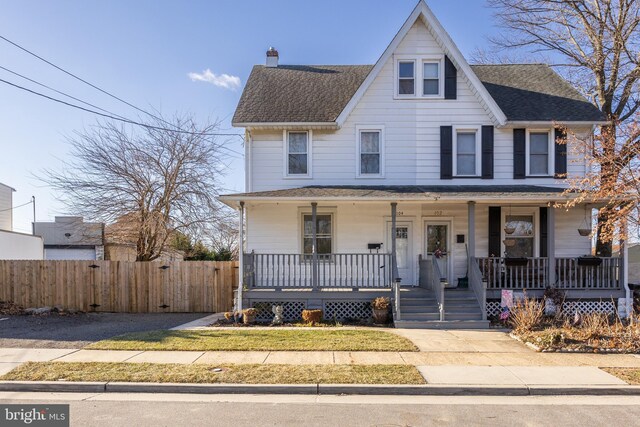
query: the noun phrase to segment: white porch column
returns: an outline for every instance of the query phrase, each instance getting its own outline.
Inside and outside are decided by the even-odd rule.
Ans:
[[[392,201],[391,206],[391,244],[392,266],[392,280],[395,281],[399,279],[398,275],[396,255],[396,230],[397,208],[397,203]]]
[[[243,307],[243,299],[244,277],[244,202],[240,200],[239,207],[239,241],[238,248],[239,256],[238,287],[236,309],[239,311],[241,311]]]
[[[469,201],[468,204],[468,253],[469,261],[471,258],[475,258],[475,222],[476,224],[475,217],[475,211],[476,201]]]
[[[548,269],[548,286],[554,287],[556,283],[556,268],[555,245],[555,208],[551,205],[547,210],[547,247]]]
[[[317,202],[311,202],[312,210],[312,286],[315,291],[318,287],[318,271],[317,236]]]

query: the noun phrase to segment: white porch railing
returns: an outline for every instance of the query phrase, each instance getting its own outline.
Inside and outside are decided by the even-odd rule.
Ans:
[[[244,274],[246,286],[250,288],[360,288],[388,288],[392,287],[391,272],[391,255],[386,253],[346,254],[327,254],[317,255],[315,261],[312,255],[304,254],[259,254],[253,253],[244,253]],[[317,283],[314,283],[314,277],[317,277]]]
[[[445,292],[444,294],[445,283],[442,279],[442,276],[439,265],[435,256],[431,257],[432,262],[431,281],[431,285],[434,292],[435,293],[439,311],[440,321],[445,321]]]
[[[484,280],[481,272],[476,258],[469,258],[468,272],[469,278],[469,286],[473,291],[476,297],[480,307],[482,314],[482,320],[487,320],[486,301],[486,297],[487,285]]]
[[[555,267],[556,283],[549,283],[549,266],[547,258],[521,258],[481,257],[476,259],[481,276],[487,283],[487,289],[543,289],[549,285],[564,289],[616,289],[620,287],[619,271],[620,267],[620,258],[598,258],[582,261],[576,257],[571,258],[565,257],[556,258]]]

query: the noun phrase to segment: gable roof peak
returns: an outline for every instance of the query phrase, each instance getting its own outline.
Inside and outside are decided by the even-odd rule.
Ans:
[[[428,6],[425,0],[419,0],[412,12],[374,66],[369,74],[336,120],[337,125],[341,126],[346,120],[368,88],[414,24],[419,20],[431,31],[436,41],[444,52],[467,80],[479,100],[496,125],[505,125],[507,117],[472,70],[464,57],[449,35]]]

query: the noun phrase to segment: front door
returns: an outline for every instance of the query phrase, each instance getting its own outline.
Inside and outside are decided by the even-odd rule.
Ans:
[[[412,228],[412,224],[409,222],[397,222],[396,227],[396,255],[398,271],[402,285],[414,285],[413,268]],[[392,247],[391,232],[391,222],[388,222],[387,227],[387,248],[390,252]]]
[[[446,221],[428,221],[425,225],[425,234],[426,238],[425,247],[426,256],[430,263],[433,257],[435,257],[440,270],[441,279],[445,280],[451,284],[451,263],[452,255],[450,249],[451,244],[450,239],[450,222]]]

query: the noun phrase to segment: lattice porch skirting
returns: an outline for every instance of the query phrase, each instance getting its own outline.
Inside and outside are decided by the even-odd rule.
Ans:
[[[602,312],[611,314],[615,312],[615,306],[614,301],[608,300],[570,300],[563,303],[563,311],[569,314],[573,314],[576,312],[585,313]],[[502,311],[499,300],[490,300],[486,302],[487,316],[497,316]]]
[[[367,301],[333,300],[327,300],[322,303],[324,319],[342,321],[346,319],[369,319],[372,315],[372,310],[371,303]],[[290,300],[288,301],[252,301],[251,306],[257,309],[258,313],[256,319],[260,322],[269,322],[273,320],[272,306],[283,305],[283,316],[285,321],[296,321],[301,320],[301,312],[307,308],[307,300]]]

